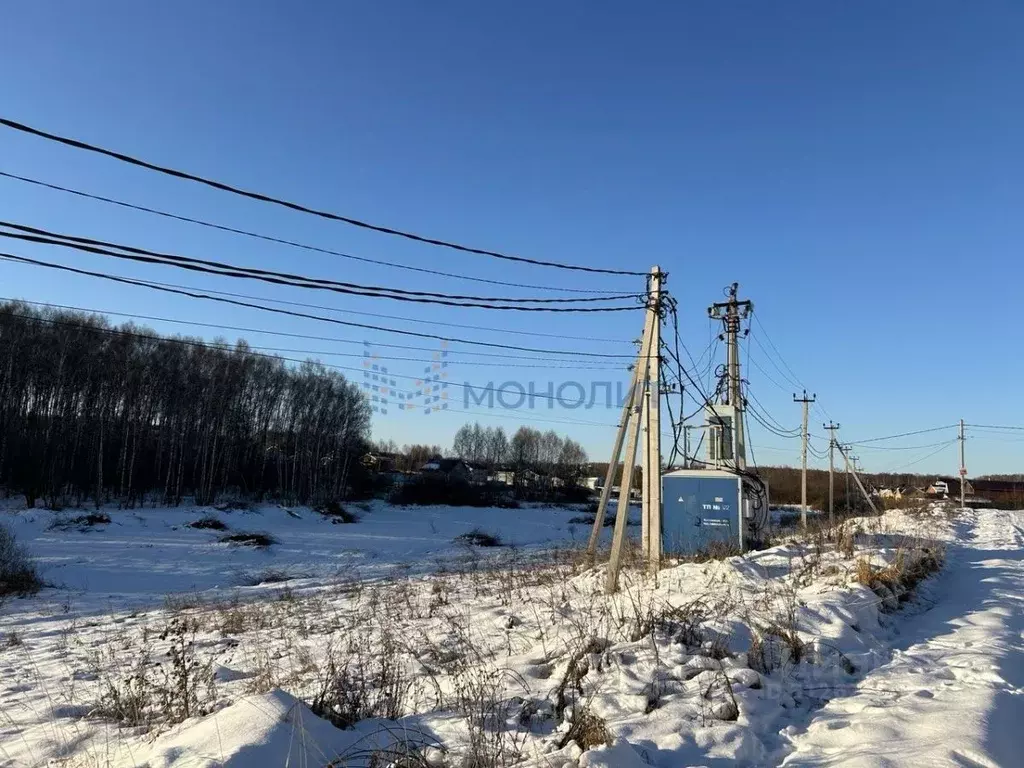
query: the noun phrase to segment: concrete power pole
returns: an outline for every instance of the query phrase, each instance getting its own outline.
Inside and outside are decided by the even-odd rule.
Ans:
[[[644,455],[643,479],[646,486],[643,502],[647,509],[646,524],[641,532],[644,538],[643,549],[647,558],[649,574],[657,574],[660,567],[661,543],[661,444],[660,411],[661,387],[660,383],[661,341],[660,329],[661,293],[664,274],[657,265],[651,268],[648,309],[651,325],[651,341],[647,362],[649,387],[645,404],[647,432]]]
[[[961,509],[965,508],[965,488],[967,472],[965,464],[965,424],[962,418],[959,425],[960,457],[960,505]]]
[[[643,475],[641,545],[648,562],[649,573],[656,574],[660,565],[661,545],[661,515],[660,352],[661,292],[666,275],[656,266],[651,269],[644,331],[628,399],[623,409],[623,417],[619,428],[597,514],[588,544],[588,557],[595,554],[608,492],[625,441],[624,464],[606,580],[606,592],[611,593],[617,591],[626,533],[629,495],[634,475],[636,452],[640,444],[641,427],[644,431],[642,471]]]
[[[723,320],[725,328],[725,338],[727,349],[727,390],[728,404],[736,410],[732,427],[733,444],[732,453],[735,467],[739,470],[745,470],[745,439],[743,425],[743,413],[745,406],[742,398],[739,348],[738,339],[742,320],[750,316],[753,310],[752,301],[737,299],[738,283],[732,283],[728,290],[728,300],[724,302],[717,302],[710,307],[708,311],[711,318]]]
[[[801,486],[801,519],[802,527],[806,530],[808,509],[807,498],[807,465],[809,404],[816,402],[816,395],[812,395],[809,399],[804,389],[802,399],[793,394],[794,402],[802,403],[803,407],[801,465],[802,463]]]
[[[830,436],[829,443],[829,523],[830,527],[834,525],[834,465],[835,435],[835,431],[840,428],[840,424],[835,423],[830,420],[828,425],[823,424],[823,428],[829,431]]]

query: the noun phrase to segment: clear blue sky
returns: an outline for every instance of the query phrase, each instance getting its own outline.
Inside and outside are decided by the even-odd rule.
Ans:
[[[684,340],[697,357],[709,344],[705,307],[736,279],[787,362],[852,440],[955,422],[1024,424],[1024,410],[1014,399],[1024,364],[1018,351],[1020,250],[1024,237],[1024,99],[1024,6],[1014,2],[708,3],[272,3],[220,2],[13,3],[0,26],[0,104],[7,117],[237,184],[381,223],[536,258],[639,269],[661,264],[684,319]],[[0,169],[347,252],[482,277],[571,287],[639,289],[635,280],[529,268],[409,243],[243,200],[0,129]],[[463,293],[539,294],[409,273],[249,241],[0,179],[4,217],[52,229],[193,255],[361,282]],[[380,323],[470,338],[595,351],[630,351],[630,345],[498,334],[492,328],[627,340],[639,335],[640,314],[519,317],[477,310],[416,306],[210,278],[5,242],[13,252],[166,281],[411,318]],[[361,353],[361,341],[410,343],[394,336],[281,318],[0,262],[1,295],[94,308],[350,339],[349,345],[226,332],[260,345]],[[597,458],[607,457],[612,429],[539,420],[616,422],[615,411],[541,408],[472,416],[512,430],[522,421],[572,434]],[[452,382],[522,381],[623,380],[626,373],[476,366],[452,347]],[[392,409],[373,423],[377,437],[447,444],[466,413],[409,414]],[[752,366],[746,373],[756,397],[786,426],[799,423],[792,388],[755,343],[750,354],[781,386]],[[1016,437],[977,434],[969,445],[971,473],[1020,470],[1024,453]],[[927,458],[934,448],[859,451],[868,469],[954,470],[956,447]],[[797,463],[796,443],[754,430],[756,456],[762,463]],[[883,445],[925,446],[954,437],[952,430]],[[153,328],[213,337],[214,330],[151,322]],[[391,371],[415,376],[420,364],[394,361]],[[359,358],[322,357],[358,369]],[[452,388],[452,410],[462,406],[461,392]],[[822,410],[811,417],[819,435]]]

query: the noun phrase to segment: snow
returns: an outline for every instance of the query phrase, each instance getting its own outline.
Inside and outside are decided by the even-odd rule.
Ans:
[[[127,511],[107,510],[111,524],[75,525],[71,521],[90,512],[86,509],[55,513],[44,509],[22,510],[1,519],[13,529],[19,541],[29,546],[47,581],[66,588],[75,599],[105,608],[111,605],[144,606],[169,594],[234,589],[266,571],[276,571],[291,578],[293,588],[333,580],[369,579],[390,576],[397,569],[420,571],[435,569],[441,563],[497,555],[503,551],[472,550],[456,542],[456,537],[477,528],[498,535],[505,544],[528,549],[577,544],[589,535],[589,526],[568,523],[582,514],[578,509],[529,505],[518,509],[433,506],[401,507],[375,501],[346,506],[361,518],[357,524],[339,524],[309,508],[262,505],[250,510],[231,510],[184,505],[172,508],[145,508]],[[219,543],[222,536],[239,532],[267,533],[279,543],[265,549]],[[189,524],[204,518],[217,519],[227,527],[225,531],[191,528]]]
[[[1024,764],[1024,737],[1019,730],[1024,722],[1024,512],[966,511],[960,521],[955,545],[949,552],[947,570],[928,589],[931,609],[901,626],[900,634],[894,639],[892,660],[869,673],[849,695],[829,702],[815,717],[806,732],[794,740],[795,750],[783,764],[789,766],[959,765],[996,767]]]
[[[0,765],[129,768],[364,765],[412,749],[421,764],[449,768],[472,765],[474,751],[494,758],[487,764],[546,768],[761,765],[1018,765],[1024,708],[1024,514],[988,510],[910,515],[896,511],[851,522],[853,553],[824,540],[790,538],[766,550],[722,561],[669,563],[653,582],[640,567],[625,570],[619,595],[605,596],[603,565],[591,568],[559,550],[586,540],[588,527],[569,523],[576,510],[534,507],[513,510],[392,506],[374,502],[355,524],[335,524],[309,509],[266,506],[250,512],[188,508],[109,512],[113,522],[84,528],[55,526],[53,512],[23,510],[7,518],[59,588],[0,606]],[[385,720],[381,711],[344,730],[315,714],[310,705],[339,668],[378,671],[389,658],[402,707]],[[153,716],[140,726],[112,720],[108,691],[140,671],[154,690],[173,690],[175,657],[192,669],[193,701],[184,720],[173,725],[155,695]],[[909,592],[859,584],[856,576],[868,563],[879,574],[921,552],[946,550],[945,568]],[[267,531],[277,542],[264,550],[218,543],[224,532],[186,527],[205,515],[216,515],[234,532]],[[452,540],[474,528],[497,534],[516,548],[469,548]],[[239,588],[239,575],[273,568],[302,579]]]

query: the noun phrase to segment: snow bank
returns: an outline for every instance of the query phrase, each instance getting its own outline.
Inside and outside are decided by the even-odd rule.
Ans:
[[[305,705],[284,691],[274,690],[266,694],[246,696],[221,711],[194,721],[189,721],[162,735],[155,741],[147,756],[140,761],[139,768],[180,768],[184,765],[194,768],[279,768],[286,765],[303,766],[324,766],[350,746],[353,737],[314,715]]]

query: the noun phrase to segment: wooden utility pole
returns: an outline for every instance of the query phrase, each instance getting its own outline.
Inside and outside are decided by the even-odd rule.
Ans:
[[[965,488],[967,472],[965,464],[965,424],[962,418],[959,425],[960,457],[960,508],[965,509]]]
[[[801,484],[801,517],[802,527],[806,530],[808,509],[807,500],[807,468],[809,404],[816,402],[816,394],[809,397],[804,389],[802,398],[798,398],[796,394],[793,395],[793,401],[803,404],[801,464],[802,465]]]
[[[823,428],[829,431],[830,438],[829,443],[829,522],[830,527],[834,525],[834,460],[835,436],[835,431],[839,429],[840,425],[830,420],[829,424],[823,424]]]

